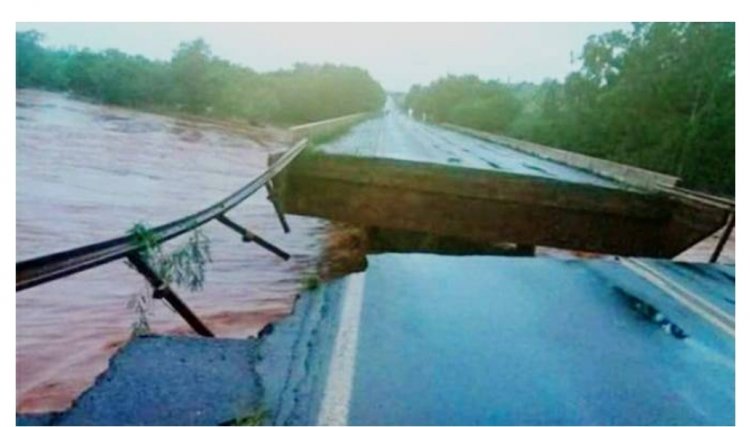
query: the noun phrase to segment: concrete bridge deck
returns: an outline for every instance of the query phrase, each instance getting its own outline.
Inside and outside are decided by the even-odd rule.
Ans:
[[[347,134],[330,143],[316,148],[321,153],[369,158],[393,159],[501,172],[518,175],[547,178],[567,182],[588,184],[610,188],[618,188],[623,186],[614,181],[602,178],[588,172],[550,161],[538,158],[503,146],[411,119],[405,114],[391,110],[380,117],[363,123],[355,127]]]
[[[468,135],[418,122],[401,113],[391,111],[356,126],[347,134],[332,142],[309,149],[274,180],[284,209],[287,213],[320,217],[383,230],[409,231],[491,244],[509,243],[527,246],[540,245],[576,250],[632,256],[673,257],[725,225],[729,209],[716,203],[681,197],[655,189],[606,178],[591,172],[541,158]],[[659,175],[642,170],[643,174]]]

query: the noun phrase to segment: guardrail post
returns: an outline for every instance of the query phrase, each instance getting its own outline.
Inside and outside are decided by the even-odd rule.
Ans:
[[[140,273],[145,277],[154,290],[153,297],[159,299],[164,298],[193,329],[197,334],[208,337],[213,337],[215,336],[178,296],[158,275],[138,253],[128,254],[128,259],[136,269]]]
[[[265,184],[268,195],[267,198],[272,204],[279,220],[285,233],[289,233],[290,229],[288,225],[284,215],[280,207],[278,200],[278,196],[273,186],[271,180]]]
[[[256,234],[236,223],[223,214],[216,216],[217,220],[226,226],[240,234],[244,242],[254,242],[265,249],[273,253],[286,261],[290,258],[290,254],[289,254],[278,247],[267,241]]]
[[[715,249],[710,258],[710,263],[716,263],[726,243],[734,228],[735,224],[735,215],[733,211],[730,215],[730,218],[726,227]]]

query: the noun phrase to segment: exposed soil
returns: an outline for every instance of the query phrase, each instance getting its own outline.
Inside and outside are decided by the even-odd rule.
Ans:
[[[364,228],[344,223],[329,223],[326,228],[326,235],[320,262],[318,266],[319,275],[322,280],[331,280],[353,272],[364,271],[367,266],[366,256],[368,249],[368,236]]]

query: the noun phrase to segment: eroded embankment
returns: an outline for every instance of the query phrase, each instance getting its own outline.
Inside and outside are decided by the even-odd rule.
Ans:
[[[39,414],[25,414],[17,416],[18,425],[221,425],[310,424],[318,410],[337,322],[341,284],[333,280],[326,288],[303,292],[296,300],[292,314],[263,328],[258,338],[238,339],[212,339],[197,337],[143,336],[132,339],[112,357],[106,371],[97,377],[92,386],[78,398],[70,408],[64,411]]]

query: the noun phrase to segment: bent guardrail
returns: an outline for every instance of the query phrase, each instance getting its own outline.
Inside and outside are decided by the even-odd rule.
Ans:
[[[166,299],[199,334],[209,336],[213,335],[187,307],[161,280],[137,254],[145,245],[134,240],[132,236],[126,235],[112,239],[23,261],[16,263],[16,292],[24,291],[42,284],[105,264],[126,257],[151,284],[155,291],[153,296]],[[274,162],[260,175],[234,193],[205,209],[177,220],[150,229],[157,243],[167,241],[199,227],[212,220],[216,220],[241,234],[244,241],[254,241],[284,259],[288,259],[288,255],[279,249],[228,219],[225,214],[263,187],[267,188],[269,199],[272,203],[285,232],[290,232],[275,198],[271,179],[285,168],[307,146],[308,138],[297,142]]]

